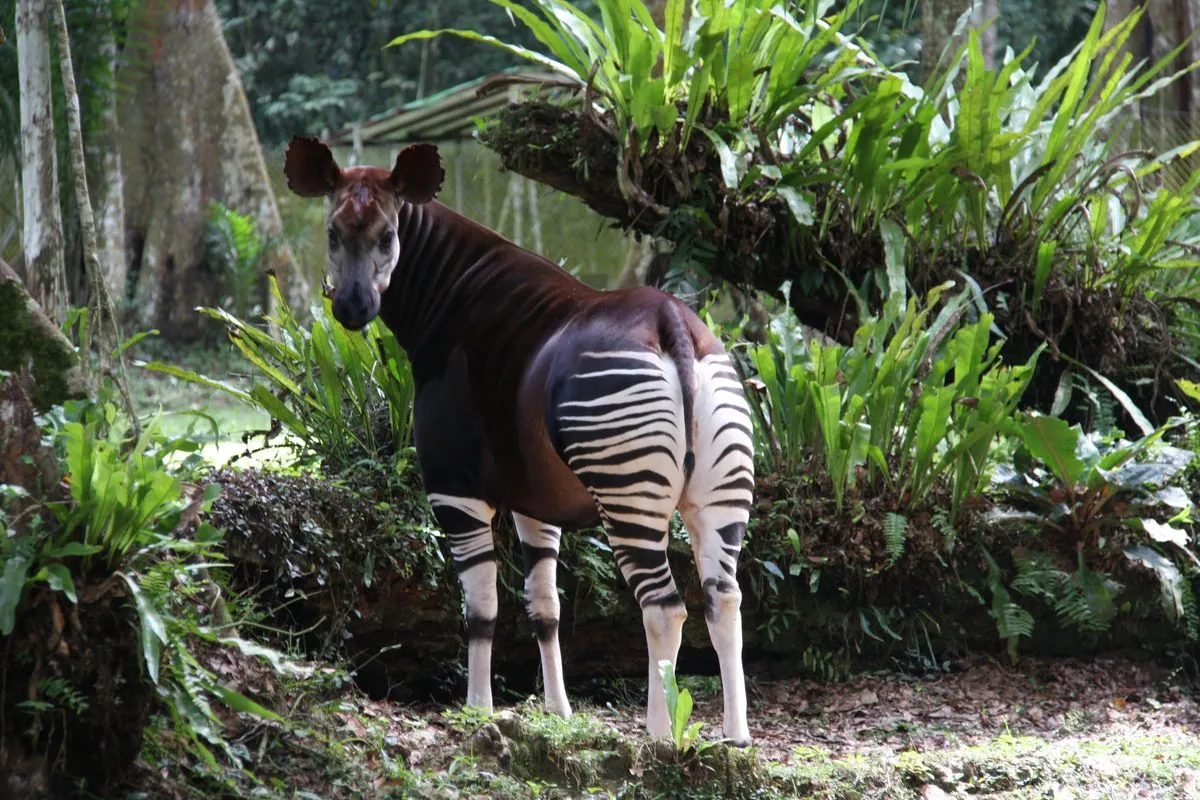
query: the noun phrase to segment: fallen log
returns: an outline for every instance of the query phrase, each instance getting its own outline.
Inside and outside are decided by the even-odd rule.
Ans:
[[[623,164],[608,120],[572,108],[536,100],[511,105],[481,134],[481,142],[499,155],[503,168],[581,199],[591,209],[628,230],[673,241],[677,257],[691,272],[706,273],[741,290],[753,289],[787,302],[801,323],[848,345],[861,322],[858,301],[850,287],[869,287],[865,299],[876,310],[883,303],[876,274],[885,264],[883,239],[876,223],[856,225],[836,185],[813,183],[812,214],[822,225],[798,225],[783,199],[745,197],[729,191],[721,180],[719,159],[704,136],[693,136],[684,150],[671,146],[628,156],[634,163]],[[918,296],[950,279],[964,289],[963,272],[975,282],[1006,335],[1002,355],[1006,363],[1024,363],[1043,342],[1049,343],[1023,401],[1027,407],[1050,409],[1070,359],[1088,365],[1124,389],[1153,420],[1164,421],[1177,412],[1175,379],[1190,369],[1177,355],[1188,352],[1185,344],[1172,330],[1177,317],[1173,305],[1157,303],[1139,291],[1127,296],[1109,286],[1085,287],[1065,278],[1075,269],[1055,270],[1036,309],[1026,304],[1035,276],[1029,241],[999,236],[985,248],[950,246],[931,252],[911,241],[907,281]],[[631,174],[632,191],[625,195],[616,178],[622,170]]]
[[[392,499],[314,479],[261,472],[224,470],[210,477],[224,487],[208,521],[225,531],[233,591],[259,593],[272,625],[301,634],[309,653],[325,658],[347,658],[366,692],[399,700],[460,698],[464,685],[465,641],[460,588],[415,485]],[[798,510],[795,497],[762,484],[741,570],[747,672],[774,678],[808,673],[830,678],[853,667],[906,665],[922,669],[941,669],[967,653],[1004,653],[991,616],[985,566],[978,550],[963,541],[952,558],[936,551],[941,536],[914,514],[909,550],[901,561],[886,570],[881,525],[872,523],[874,507],[857,526],[833,517],[824,506]],[[566,532],[559,575],[564,673],[574,688],[615,678],[645,678],[647,666],[641,617],[627,589],[595,565],[611,565],[611,556],[587,539],[596,531]],[[1116,648],[1159,648],[1179,639],[1179,631],[1158,613],[1159,588],[1151,577],[1133,572],[1121,576],[1131,605],[1102,636],[1064,628],[1046,608],[1032,638],[1020,640],[1022,653],[1075,656]],[[493,660],[498,688],[523,693],[536,691],[539,658],[535,637],[523,610],[521,559],[507,521],[498,530],[501,594]],[[704,620],[702,596],[686,539],[676,535],[668,552],[689,612],[679,664],[680,674],[717,674]],[[819,586],[804,572],[780,581],[763,562],[786,575],[792,564],[777,555],[788,545],[787,527],[803,530],[805,551],[795,558],[826,563]],[[988,543],[1002,558],[1009,544],[998,539]]]

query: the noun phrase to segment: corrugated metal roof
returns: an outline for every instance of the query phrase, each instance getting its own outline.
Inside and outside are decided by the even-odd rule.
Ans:
[[[577,89],[583,85],[558,73],[522,71],[520,67],[489,75],[449,88],[425,98],[401,105],[332,133],[327,139],[331,144],[367,146],[416,142],[444,142],[471,138],[475,128],[474,120],[497,114],[511,102],[516,102],[546,87]]]

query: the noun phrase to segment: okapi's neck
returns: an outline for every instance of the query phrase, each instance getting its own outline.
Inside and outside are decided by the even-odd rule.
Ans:
[[[450,353],[458,346],[481,358],[498,357],[510,360],[532,355],[535,343],[551,335],[560,323],[597,292],[548,260],[524,250],[494,232],[437,202],[402,205],[398,216],[399,262],[382,299],[381,316],[408,354],[417,375],[439,374]]]

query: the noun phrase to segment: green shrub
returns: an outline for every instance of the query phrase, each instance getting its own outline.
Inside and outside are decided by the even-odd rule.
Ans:
[[[940,480],[950,489],[951,515],[957,515],[966,499],[979,492],[992,464],[991,445],[1010,423],[1037,360],[1037,352],[1025,365],[1010,367],[999,364],[1000,342],[991,343],[992,316],[985,312],[975,323],[961,324],[970,299],[966,292],[949,299],[930,320],[948,284],[930,291],[923,306],[897,299],[887,304],[882,315],[868,319],[857,331],[851,346],[827,345],[814,340],[803,346],[788,314],[770,331],[768,343],[748,349],[762,392],[750,393],[759,453],[769,460],[771,469],[797,474],[814,453],[830,480],[839,511],[847,493],[888,492],[898,511],[919,506]]]
[[[186,491],[184,481],[194,478],[202,462],[196,452],[202,446],[191,428],[178,437],[163,434],[159,416],[137,428],[102,390],[100,399],[69,403],[46,416],[44,429],[55,445],[68,494],[62,500],[31,496],[28,491],[7,485],[0,494],[0,560],[5,564],[0,580],[0,636],[14,635],[19,621],[42,603],[33,599],[34,593],[62,594],[72,605],[107,603],[110,596],[130,598],[145,670],[172,715],[189,731],[234,755],[219,734],[222,725],[211,704],[217,700],[232,710],[277,720],[278,716],[224,684],[190,652],[196,638],[239,645],[279,660],[277,653],[203,627],[189,599],[202,591],[210,614],[214,614],[213,582],[209,571],[224,566],[218,549],[224,533],[201,519],[220,493],[221,485],[210,482],[203,493]],[[86,712],[86,687],[75,687],[71,711],[79,718]],[[26,702],[19,705],[34,716],[56,710],[55,702]],[[12,513],[14,499],[22,502],[20,514]],[[140,737],[141,731],[130,731],[123,735]]]
[[[26,588],[43,583],[77,601],[72,573],[82,574],[97,569],[105,573],[130,568],[179,548],[180,544],[172,535],[191,499],[183,495],[180,475],[196,466],[194,459],[170,466],[173,454],[198,450],[199,445],[190,435],[176,438],[163,437],[156,417],[134,435],[128,420],[112,402],[72,402],[64,407],[61,423],[53,433],[69,492],[69,500],[38,503],[23,513],[31,518],[27,535],[16,535],[15,520],[0,512],[0,553],[6,565],[0,583],[0,635],[11,634],[16,610]],[[220,533],[203,524],[192,538],[192,545],[201,546],[217,541]],[[4,487],[7,499],[28,498],[28,492],[20,487]],[[199,500],[203,508],[210,506],[220,487],[215,485]]]
[[[277,244],[276,238],[260,236],[252,219],[218,202],[211,202],[209,210],[209,218],[205,241],[209,258],[222,268],[232,313],[242,318],[256,310],[261,300],[261,283],[266,257]]]
[[[266,330],[243,320],[222,309],[203,308],[199,311],[226,323],[230,340],[255,370],[255,380],[249,391],[163,362],[142,363],[143,367],[218,389],[267,413],[293,437],[301,460],[318,460],[328,472],[337,473],[392,458],[398,472],[404,472],[412,453],[412,406],[415,390],[408,358],[382,322],[376,319],[360,333],[349,332],[333,319],[329,298],[313,309],[311,326],[299,322],[280,293],[276,278],[270,275],[270,286],[278,311],[275,316],[265,315]]]
[[[1035,618],[1017,603],[1017,595],[1045,601],[1064,625],[1095,633],[1107,630],[1120,609],[1115,599],[1123,587],[1095,566],[1111,562],[1110,554],[1122,554],[1129,565],[1149,569],[1161,584],[1163,615],[1179,624],[1189,638],[1196,638],[1200,627],[1189,576],[1200,574],[1200,559],[1193,553],[1187,527],[1193,524],[1194,501],[1178,482],[1197,454],[1163,442],[1165,433],[1186,423],[1179,418],[1132,442],[1119,435],[1090,434],[1055,417],[1024,413],[1017,424],[1022,443],[1015,454],[1014,467],[998,469],[991,492],[997,505],[984,518],[991,529],[1017,526],[1027,529],[1026,546],[1013,551],[1013,577],[1006,587],[1002,571],[991,555],[987,555],[993,612],[1001,638],[1008,640],[1010,654],[1015,658],[1017,637],[1031,635]],[[1072,564],[1063,563],[1063,553],[1072,553]]]

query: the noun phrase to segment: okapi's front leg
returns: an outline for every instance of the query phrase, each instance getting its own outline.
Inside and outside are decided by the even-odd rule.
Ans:
[[[463,588],[466,608],[466,623],[468,643],[468,681],[467,706],[481,709],[491,713],[493,709],[491,663],[492,642],[498,611],[497,570],[492,523],[495,513],[494,507],[480,499],[431,492],[428,497],[437,522],[449,539],[453,562]]]
[[[521,543],[525,570],[525,593],[528,613],[533,622],[539,645],[543,678],[546,711],[566,718],[572,714],[565,687],[559,639],[560,604],[556,584],[556,573],[561,533],[561,529],[548,525],[514,512],[512,516]]]

